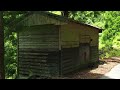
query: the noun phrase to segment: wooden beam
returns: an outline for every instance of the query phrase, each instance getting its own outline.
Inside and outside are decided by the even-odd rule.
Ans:
[[[0,11],[0,79],[5,79],[4,65],[4,36],[3,23],[3,13],[4,12]]]
[[[68,18],[69,14],[69,12],[67,11],[62,11],[62,16],[64,16]]]

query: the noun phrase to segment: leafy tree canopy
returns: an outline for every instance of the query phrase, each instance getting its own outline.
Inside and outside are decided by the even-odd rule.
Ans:
[[[119,51],[116,51],[120,49],[120,16],[120,11],[68,11],[69,13],[69,17],[67,18],[73,18],[73,19],[78,21],[81,22],[102,28],[103,30],[104,31],[100,34],[99,35],[99,47],[100,51],[104,52],[103,55],[105,57],[109,55],[109,56],[116,55],[120,55]],[[16,76],[17,66],[17,35],[16,33],[11,31],[9,26],[8,25],[10,22],[14,20],[14,19],[18,20],[22,19],[19,17],[21,17],[28,11],[4,11],[3,15],[4,21],[4,34],[5,48],[5,64],[6,78],[11,77],[15,78],[14,77]],[[47,11],[49,12],[60,15],[62,11]],[[115,48],[115,52],[114,50]],[[107,51],[107,55],[106,53]]]

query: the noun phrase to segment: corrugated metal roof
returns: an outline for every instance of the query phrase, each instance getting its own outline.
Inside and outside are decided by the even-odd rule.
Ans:
[[[99,28],[91,25],[80,22],[66,17],[54,14],[44,11],[31,11],[29,12],[23,17],[21,21],[20,21],[15,25],[20,25],[24,20],[24,19],[30,15],[34,14],[38,14],[52,18],[62,22],[70,23],[74,23],[83,25],[88,26],[92,28],[99,29],[99,32],[102,32],[102,29]]]

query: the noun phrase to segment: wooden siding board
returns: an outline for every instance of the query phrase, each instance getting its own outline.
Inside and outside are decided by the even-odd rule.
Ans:
[[[76,25],[70,25],[66,26],[63,26],[59,29],[61,30],[52,31],[48,31],[47,29],[40,31],[38,31],[38,28],[40,29],[38,26],[35,32],[31,30],[32,32],[29,31],[29,28],[27,28],[25,32],[21,32],[19,42],[21,43],[19,48],[20,52],[19,59],[21,59],[21,61],[25,61],[28,64],[32,65],[31,62],[32,64],[31,60],[34,59],[34,63],[38,62],[38,65],[36,64],[35,66],[30,66],[34,69],[37,69],[37,68],[40,64],[39,63],[41,63],[40,60],[44,60],[43,61],[47,60],[51,60],[51,62],[47,62],[47,64],[55,64],[57,68],[54,72],[57,72],[57,75],[62,75],[71,72],[75,70],[75,68],[78,68],[83,65],[87,63],[81,60],[80,62],[79,53],[79,45],[82,40],[85,41],[85,40],[87,41],[82,43],[89,43],[89,42],[92,37],[92,44],[91,42],[90,46],[97,46],[98,44],[98,34],[97,30],[94,34],[94,30],[91,30],[90,32],[89,28],[87,28],[79,26],[76,27]],[[45,51],[50,51],[50,54],[52,51],[56,52],[57,50],[58,55],[57,57],[51,58],[49,56],[49,59],[45,57],[48,57],[49,53]],[[91,50],[89,51],[94,53],[90,54],[90,61],[94,59],[96,60],[98,56],[96,55],[95,54],[94,50],[90,49]],[[80,36],[85,36],[83,35],[91,37],[89,38],[83,38],[81,41]],[[54,59],[55,60],[59,60],[59,62],[55,63]],[[34,41],[32,44],[31,42],[33,39]],[[54,54],[52,54],[52,56],[57,56]],[[21,57],[24,55],[26,55],[26,57]],[[32,54],[35,57],[33,58],[32,58]],[[35,53],[29,53],[30,51]],[[45,53],[43,53],[39,51],[43,51]],[[78,29],[81,28],[81,30]],[[95,51],[97,51],[96,48]],[[39,61],[36,60],[40,59],[39,60]],[[45,65],[44,63],[43,67]],[[38,40],[34,40],[35,39],[36,39]],[[40,56],[39,58],[37,57]],[[38,71],[34,72],[35,73]],[[74,31],[73,29],[74,27]],[[30,54],[31,56],[29,56]],[[52,67],[51,65],[50,67]],[[36,67],[34,68],[32,67]],[[36,70],[32,70],[34,71]],[[47,39],[48,38],[50,39]],[[41,54],[38,54],[39,53]],[[94,55],[96,56],[93,56]],[[57,58],[58,57],[60,58]]]
[[[77,48],[62,48],[62,73],[64,74],[74,71],[74,69],[76,66],[79,54],[78,53],[79,49]]]
[[[97,57],[97,52],[94,52],[94,50],[91,50],[90,47],[94,46],[98,46],[98,33],[99,33],[97,29],[96,31],[91,29],[92,28],[82,26],[75,24],[70,24],[68,25],[63,25],[61,28],[61,40],[62,44],[61,42],[62,52],[62,70],[63,74],[65,74],[75,70],[78,69],[85,67],[87,67],[87,66],[92,60],[93,59],[97,60],[98,56]],[[79,55],[82,50],[81,46],[80,48],[80,43],[84,43],[82,44],[88,43],[89,45],[89,57],[87,60],[88,61],[82,60],[80,59],[81,55],[80,57]],[[92,42],[90,42],[91,40],[92,38]],[[99,49],[95,49],[95,51],[97,50]],[[87,50],[88,50],[87,48],[86,50]],[[86,51],[87,53],[88,51]],[[91,52],[92,54],[90,54]],[[90,56],[92,55],[92,57]],[[83,37],[84,36],[86,37]],[[69,68],[70,67],[72,68]]]
[[[17,77],[19,77],[19,31],[17,34]]]
[[[82,25],[76,24],[69,24],[65,25],[62,25],[62,29],[61,27],[63,33],[65,33],[65,32],[67,33],[62,35],[63,40],[61,40],[66,42],[67,41],[77,41],[75,42],[79,41],[77,45],[79,46],[79,43],[82,42],[84,43],[91,41],[89,40],[92,39],[92,41],[90,42],[90,46],[98,46],[98,40],[99,36],[98,33],[99,35],[99,30],[97,30],[93,28],[87,27]],[[83,36],[86,36],[85,40],[87,41],[85,42],[84,41]],[[82,38],[83,41],[81,41]]]
[[[93,46],[91,47],[90,48],[90,53],[91,51],[90,57],[90,61],[93,62],[97,62],[99,59],[99,55],[98,46]]]
[[[58,28],[51,26],[37,26],[33,27],[27,27],[23,29],[26,31],[19,32],[19,57],[18,55],[19,61],[19,70],[21,75],[22,73],[22,76],[25,69],[28,73],[26,74],[30,74],[31,71],[34,74],[41,75],[50,74],[50,76],[54,75],[58,75],[58,71],[59,64],[58,66],[59,56],[59,42],[58,44],[59,37],[58,35],[59,31],[57,30]],[[29,30],[35,30],[31,32]]]
[[[62,49],[61,44],[61,27],[60,25],[58,31],[59,29],[59,42],[58,40],[59,46],[59,66],[58,64],[59,72],[59,76],[62,76],[62,72],[63,74],[62,69],[62,51],[61,47]]]
[[[61,41],[62,53],[62,57],[61,55],[62,59],[62,69],[63,75],[69,73],[73,71],[76,66],[79,54],[78,50],[79,52],[79,35],[78,30],[74,29],[70,26],[69,25],[65,25],[61,27]]]

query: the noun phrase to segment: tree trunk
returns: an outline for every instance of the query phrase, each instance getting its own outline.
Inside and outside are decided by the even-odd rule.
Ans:
[[[3,13],[4,12],[0,11],[0,79],[5,79],[4,65],[4,36],[3,23]]]

